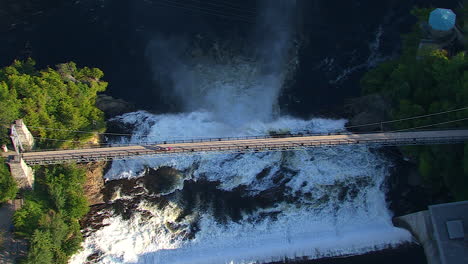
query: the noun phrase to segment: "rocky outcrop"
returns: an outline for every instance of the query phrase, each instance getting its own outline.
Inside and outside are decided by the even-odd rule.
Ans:
[[[97,107],[101,110],[109,117],[111,117],[129,112],[135,111],[135,107],[131,104],[121,99],[114,98],[111,96],[104,94],[100,94],[97,98],[96,103],[96,107]]]
[[[104,161],[102,162],[97,162],[89,163],[82,165],[86,172],[86,181],[84,185],[84,189],[85,195],[90,205],[100,204],[104,202],[103,197],[102,190],[104,187],[104,172],[106,167],[108,163]]]
[[[346,112],[351,116],[348,126],[357,126],[374,123],[378,123],[387,120],[391,107],[390,100],[381,95],[377,94],[373,94],[351,99],[348,101],[345,107]],[[381,128],[380,124],[373,125],[359,127],[355,127],[351,130],[356,131],[374,131],[381,130],[382,127],[385,129],[385,125],[384,123]]]

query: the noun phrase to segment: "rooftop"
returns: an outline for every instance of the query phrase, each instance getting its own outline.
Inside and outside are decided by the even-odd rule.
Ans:
[[[429,211],[434,229],[434,234],[440,254],[442,264],[463,263],[468,263],[468,201],[462,201],[464,202],[459,202],[435,205],[429,206]]]
[[[448,31],[453,29],[455,25],[456,17],[455,13],[450,9],[437,8],[430,13],[429,20],[429,24],[433,29],[443,31]]]

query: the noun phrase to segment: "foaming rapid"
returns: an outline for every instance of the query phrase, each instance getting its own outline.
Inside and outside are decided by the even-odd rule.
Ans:
[[[184,198],[170,198],[166,206],[159,207],[146,200],[140,201],[134,214],[127,220],[116,214],[111,215],[103,224],[108,225],[91,234],[84,242],[84,250],[73,258],[72,263],[84,263],[88,256],[99,252],[101,263],[246,263],[265,262],[304,256],[315,258],[363,253],[412,240],[409,233],[392,225],[390,212],[387,208],[383,186],[390,164],[381,156],[364,147],[345,147],[321,148],[291,152],[279,152],[240,154],[226,154],[137,159],[114,162],[105,178],[111,179],[143,176],[147,168],[173,167],[184,173],[185,181],[174,189],[173,193],[181,192],[189,184],[199,181],[219,182],[218,188],[228,192],[243,186],[243,196],[254,196],[260,193],[274,192],[275,186],[284,185],[283,193],[288,199],[280,199],[270,206],[243,213],[239,219],[220,221],[216,218],[213,208],[206,208],[194,201],[196,211],[188,215],[183,214]],[[137,127],[131,142],[137,143],[141,134],[155,139],[206,136],[229,136],[263,134],[273,130],[286,129],[293,133],[297,131],[328,132],[342,129],[346,120],[330,120],[322,119],[300,120],[284,117],[268,123],[253,122],[241,127],[234,127],[218,121],[214,115],[207,112],[195,112],[187,114],[155,115],[140,111],[119,117],[120,121]]]
[[[343,146],[295,151],[235,154],[200,153],[192,156],[152,157],[114,161],[105,177],[109,180],[133,181],[134,187],[118,187],[106,205],[114,209],[103,209],[95,214],[104,218],[95,230],[84,230],[87,236],[83,244],[83,250],[71,258],[71,263],[97,262],[102,263],[202,264],[221,263],[266,263],[286,258],[307,257],[311,259],[363,253],[396,245],[412,240],[408,231],[393,227],[385,199],[385,179],[388,175],[389,162],[379,153],[364,146]],[[255,58],[236,56],[215,59],[211,56],[186,59],[172,49],[171,41],[158,40],[150,45],[149,54],[157,65],[156,71],[172,84],[173,95],[183,102],[186,112],[175,114],[153,114],[142,111],[122,115],[114,120],[134,128],[132,137],[115,143],[232,136],[263,135],[277,131],[295,133],[306,131],[313,133],[343,130],[346,120],[314,119],[302,120],[280,115],[277,100],[289,69],[284,68],[298,58],[288,58],[290,44],[290,32],[284,32],[285,24],[280,27],[266,28],[261,32],[270,32],[271,49],[265,49]],[[269,4],[283,3],[269,11],[265,17],[287,17],[288,5],[295,1],[265,1]],[[165,170],[178,178],[162,187]],[[264,39],[263,47],[269,43]]]

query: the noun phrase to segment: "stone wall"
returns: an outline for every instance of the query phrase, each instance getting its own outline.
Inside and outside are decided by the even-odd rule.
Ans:
[[[15,146],[15,148],[21,147],[21,151],[27,150],[25,151],[30,150],[33,148],[34,144],[34,139],[32,135],[27,127],[24,123],[22,119],[20,119],[15,121],[11,128],[11,136],[13,137],[17,136],[20,144],[22,145],[18,147],[16,143],[15,145],[15,140],[12,138],[13,139],[13,143]]]
[[[33,169],[26,164],[23,159],[22,160],[19,156],[15,156],[15,158],[9,161],[8,164],[9,165],[11,174],[16,181],[20,189],[31,189],[33,185],[34,181],[34,174]]]

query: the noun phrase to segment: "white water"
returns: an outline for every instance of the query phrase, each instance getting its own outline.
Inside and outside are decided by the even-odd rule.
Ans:
[[[294,174],[283,172],[287,181],[284,192],[295,201],[287,203],[280,201],[269,208],[259,208],[251,214],[245,213],[240,221],[217,222],[211,209],[199,210],[200,202],[196,202],[194,213],[176,221],[182,210],[176,199],[160,210],[149,202],[143,201],[129,220],[123,220],[118,214],[105,219],[106,226],[98,230],[85,239],[82,251],[72,257],[71,263],[84,263],[88,256],[96,252],[102,253],[100,263],[206,264],[263,262],[305,256],[312,258],[364,253],[412,240],[408,231],[394,227],[391,222],[391,214],[387,207],[383,186],[390,164],[381,156],[362,146],[344,147],[319,148],[306,151],[245,154],[203,154],[191,156],[134,159],[114,162],[105,177],[111,179],[139,177],[143,175],[146,167],[157,168],[167,166],[188,171],[185,182],[175,189],[182,190],[189,180],[196,181],[201,179],[220,182],[219,188],[229,191],[239,186],[247,186],[245,195],[254,195],[277,186],[274,178],[286,169]],[[283,66],[296,59],[286,58],[288,47],[288,34],[274,34],[275,45],[270,52],[264,51],[271,58],[260,58],[261,63],[238,56],[214,60],[210,58],[196,58],[187,62],[171,49],[171,42],[158,41],[148,53],[155,56],[154,61],[160,71],[165,68],[176,94],[187,107],[187,113],[154,115],[143,111],[126,114],[118,118],[121,123],[133,124],[136,128],[130,142],[137,143],[142,140],[154,141],[186,138],[261,135],[273,130],[296,132],[306,130],[310,132],[329,132],[343,129],[346,121],[314,118],[309,120],[299,120],[279,114],[277,101],[287,71]],[[198,223],[199,229],[193,238],[187,238],[186,234],[193,223]],[[260,179],[255,176],[269,167],[269,174]],[[280,62],[284,62],[265,71],[265,64]],[[276,213],[277,217],[266,217],[264,213]],[[345,188],[350,190],[344,195],[340,195]],[[283,8],[275,11],[282,14]]]
[[[187,169],[197,162],[199,166],[192,176],[194,180],[204,177],[210,180],[221,181],[220,189],[230,190],[240,185],[248,185],[250,195],[273,187],[272,174],[279,170],[280,164],[298,172],[287,184],[289,192],[297,198],[299,206],[279,202],[274,208],[260,209],[252,215],[244,215],[243,220],[239,222],[230,221],[226,224],[217,223],[210,212],[204,211],[183,220],[178,232],[174,233],[165,224],[174,222],[180,211],[175,203],[161,210],[147,203],[140,204],[140,209],[149,211],[152,216],[149,220],[137,213],[127,222],[118,215],[107,220],[109,225],[92,234],[84,243],[85,250],[74,257],[72,263],[83,263],[87,256],[97,249],[103,252],[102,263],[247,263],[276,260],[286,257],[308,256],[312,258],[362,253],[411,240],[410,234],[405,230],[393,227],[390,213],[387,207],[382,183],[388,174],[388,163],[381,157],[372,153],[365,147],[323,148],[296,152],[285,159],[282,152],[247,154],[234,158],[234,154],[209,155],[140,159],[114,162],[106,178],[138,177],[146,165],[155,168],[167,165],[183,170]],[[344,120],[311,119],[307,121],[284,117],[268,123],[254,122],[236,128],[213,120],[215,116],[207,112],[171,115],[154,115],[144,112],[134,112],[121,117],[122,122],[139,124],[135,135],[141,133],[158,138],[261,134],[272,129],[287,128],[292,132],[306,129],[317,132],[331,131],[343,128]],[[359,179],[364,180],[363,186],[357,186],[358,194],[355,198],[347,197],[342,201],[338,199],[338,190],[344,186],[355,186]],[[187,230],[192,218],[198,218],[200,229],[193,240],[185,240],[180,230]],[[272,167],[270,175],[260,180],[254,177],[266,167]],[[260,212],[280,212],[276,220],[260,217]],[[318,202],[323,196],[328,196],[329,200]],[[302,195],[308,192],[313,195],[308,198]]]

